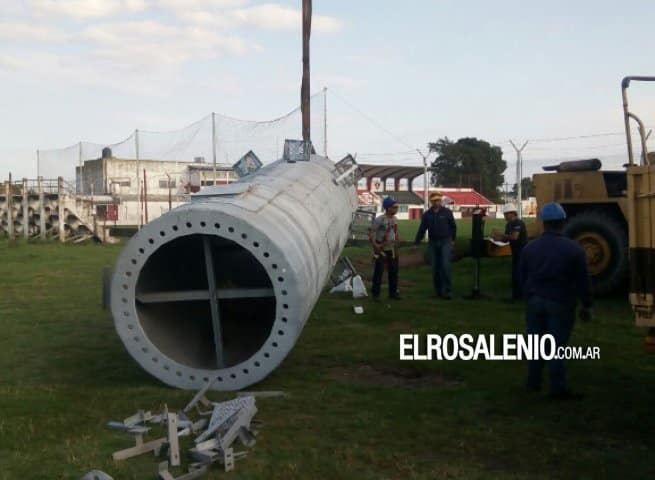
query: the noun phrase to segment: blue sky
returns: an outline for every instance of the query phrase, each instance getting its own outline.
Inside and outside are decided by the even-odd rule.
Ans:
[[[419,163],[418,156],[408,152],[440,137],[477,136],[501,145],[509,165],[508,179],[513,180],[514,154],[506,140],[530,141],[524,153],[526,175],[555,160],[599,156],[609,167],[624,163],[624,138],[617,135],[547,142],[542,139],[622,132],[619,80],[627,74],[655,74],[651,51],[655,4],[647,1],[551,1],[547,2],[414,0],[405,2],[314,0],[314,28],[312,40],[312,90],[328,86],[328,151],[333,158],[350,151],[366,161]],[[35,150],[70,145],[82,140],[110,144],[128,136],[134,129],[169,130],[183,127],[213,111],[241,118],[266,120],[280,115],[298,106],[301,67],[299,11],[301,1],[213,0],[26,0],[22,2],[0,0],[0,133],[0,178],[10,171],[17,177],[36,175]],[[632,103],[648,125],[655,125],[655,85],[634,85]]]

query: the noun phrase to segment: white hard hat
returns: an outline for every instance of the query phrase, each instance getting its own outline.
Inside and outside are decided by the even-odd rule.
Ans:
[[[510,203],[506,204],[505,204],[503,208],[503,214],[511,212],[517,212],[517,209],[515,205]]]

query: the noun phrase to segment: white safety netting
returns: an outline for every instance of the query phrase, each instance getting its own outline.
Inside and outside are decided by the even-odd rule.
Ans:
[[[80,180],[75,170],[86,161],[101,158],[103,149],[109,147],[112,157],[127,160],[155,160],[185,162],[194,162],[201,158],[206,164],[234,164],[251,149],[264,164],[281,158],[285,139],[300,139],[302,135],[302,121],[300,107],[285,115],[269,121],[248,121],[212,113],[183,128],[176,130],[157,132],[135,129],[132,134],[120,142],[103,144],[82,141],[60,149],[39,149],[37,157],[37,171],[39,176],[46,178],[62,177],[70,184],[79,186]],[[325,144],[324,131],[324,94],[316,94],[310,98],[312,142],[317,153],[323,154]]]

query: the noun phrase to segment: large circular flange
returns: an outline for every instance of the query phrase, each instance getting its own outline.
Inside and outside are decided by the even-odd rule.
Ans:
[[[215,379],[212,390],[238,390],[260,381],[279,365],[294,345],[302,325],[297,279],[282,252],[267,235],[246,221],[230,215],[202,203],[194,203],[193,208],[181,207],[160,217],[142,228],[128,243],[117,261],[111,285],[111,308],[116,329],[131,356],[147,371],[167,384],[181,389],[199,389]],[[139,321],[136,303],[136,286],[142,269],[150,256],[167,243],[179,238],[195,234],[214,235],[233,241],[250,252],[264,267],[273,287],[276,300],[276,312],[270,335],[258,351],[245,361],[226,368],[213,370],[193,368],[182,364],[163,354],[148,337]]]

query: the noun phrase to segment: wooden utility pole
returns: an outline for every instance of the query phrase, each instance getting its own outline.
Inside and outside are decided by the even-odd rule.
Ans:
[[[311,30],[312,8],[312,0],[303,0],[302,7],[302,13],[303,59],[303,71],[301,91],[302,132],[304,141],[310,141],[311,136],[310,121],[311,118],[310,113],[310,42]]]

